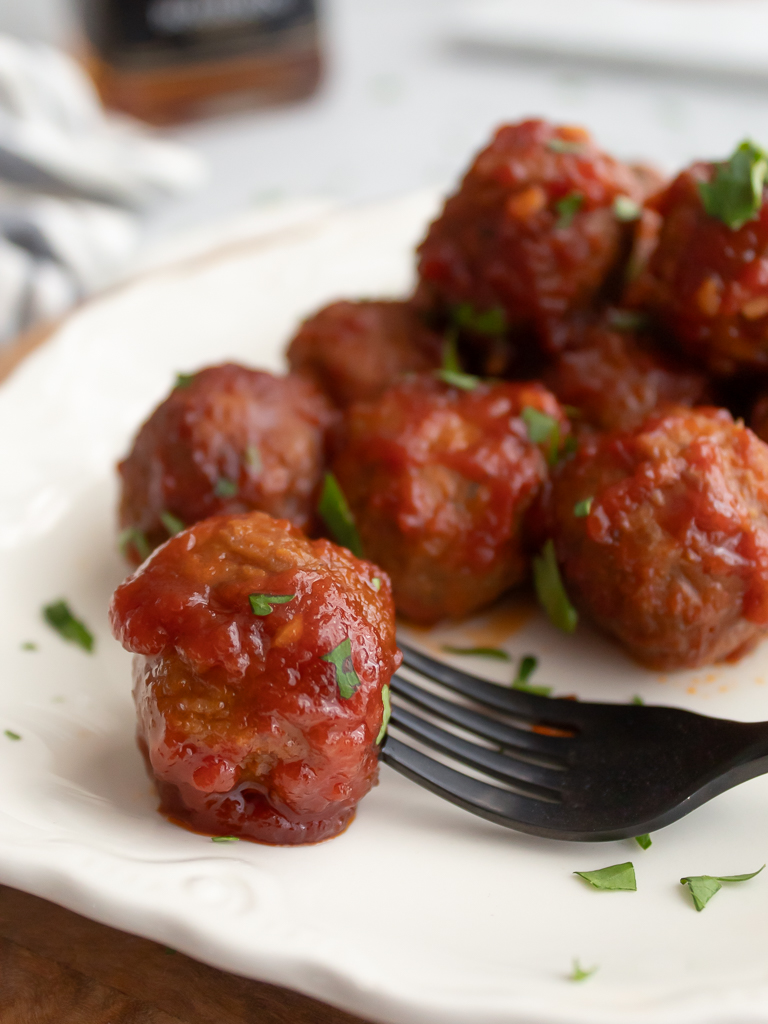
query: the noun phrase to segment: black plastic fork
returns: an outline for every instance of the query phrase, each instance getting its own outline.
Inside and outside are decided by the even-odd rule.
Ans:
[[[390,727],[485,777],[486,781],[440,761],[392,735],[387,735],[381,755],[385,762],[419,785],[475,814],[518,831],[560,840],[609,841],[650,833],[668,825],[724,791],[768,771],[768,723],[744,723],[717,719],[670,707],[590,703],[569,699],[544,697],[491,683],[439,662],[401,643],[405,667],[469,700],[473,706],[440,696],[400,675],[394,675],[390,686],[399,699],[393,706]]]

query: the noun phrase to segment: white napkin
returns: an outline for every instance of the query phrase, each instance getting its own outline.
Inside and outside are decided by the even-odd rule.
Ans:
[[[41,43],[25,43],[0,34],[0,344],[39,319],[55,317],[80,298],[114,280],[135,253],[141,236],[140,211],[163,199],[199,187],[206,174],[201,159],[191,151],[155,137],[132,120],[104,113],[90,81],[73,59]]]

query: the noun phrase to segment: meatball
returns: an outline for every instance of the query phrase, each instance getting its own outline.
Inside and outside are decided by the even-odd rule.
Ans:
[[[119,514],[126,554],[134,564],[179,529],[212,515],[258,510],[289,519],[297,528],[312,527],[317,493],[324,467],[327,433],[335,416],[328,402],[312,383],[292,375],[281,377],[227,363],[179,379],[176,386],[140,429],[129,455],[118,467],[122,486]]]
[[[610,310],[603,319],[573,330],[568,345],[554,359],[543,380],[562,403],[578,408],[580,421],[602,430],[629,429],[636,427],[653,412],[668,405],[691,406],[709,400],[708,383],[705,374],[658,348],[647,334],[626,328],[632,321],[626,310]]]
[[[429,329],[411,304],[400,301],[340,301],[327,306],[304,322],[290,344],[286,357],[292,370],[315,381],[336,405],[342,408],[355,401],[373,399],[406,372],[427,370],[439,366],[443,339]]]
[[[444,617],[460,618],[485,605],[525,577],[529,566],[523,535],[524,517],[547,477],[547,455],[553,458],[569,426],[554,397],[538,383],[479,384],[469,392],[441,383],[432,375],[420,375],[389,388],[377,401],[352,405],[347,413],[340,446],[332,467],[352,510],[366,554],[391,573],[397,610],[417,623],[430,624]],[[540,448],[529,439],[529,431],[541,440]]]
[[[697,163],[682,172],[651,204],[662,217],[656,244],[643,271],[628,290],[628,301],[654,310],[683,347],[715,373],[728,376],[741,368],[768,368],[768,207],[763,200],[762,187],[756,197],[754,213],[745,220],[731,216],[727,208],[707,199],[710,212],[705,208],[705,198],[738,156],[739,150],[728,164]]]
[[[737,660],[761,639],[768,628],[768,447],[722,409],[704,408],[693,410],[682,409],[649,419],[634,431],[595,435],[584,440],[576,454],[559,466],[554,475],[551,494],[552,533],[568,592],[601,628],[618,639],[637,660],[653,668],[664,670],[699,667],[722,659]]]
[[[501,308],[510,328],[525,329],[589,304],[629,249],[628,227],[621,219],[644,199],[648,178],[599,151],[583,128],[554,127],[538,119],[501,127],[488,147],[477,156],[456,194],[450,197],[419,248],[419,302],[428,306],[454,307],[469,302],[478,312]]]
[[[339,834],[353,817],[356,804],[376,782],[379,745],[388,715],[388,681],[399,663],[390,583],[385,573],[326,540],[310,541],[287,521],[254,512],[206,519],[170,540],[115,592],[110,610],[113,632],[126,648],[134,653],[134,696],[138,717],[138,739],[161,796],[161,810],[202,832],[240,836],[277,845],[313,842]]]

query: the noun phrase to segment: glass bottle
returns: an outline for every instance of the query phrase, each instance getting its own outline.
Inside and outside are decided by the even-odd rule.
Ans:
[[[251,105],[273,103],[301,98],[316,89],[320,75],[317,0],[84,0],[85,61],[106,104],[158,125]]]

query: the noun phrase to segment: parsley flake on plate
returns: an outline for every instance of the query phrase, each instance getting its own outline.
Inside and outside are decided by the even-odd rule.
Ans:
[[[318,505],[318,512],[325,523],[333,538],[337,543],[348,548],[358,559],[363,557],[362,545],[360,539],[351,510],[341,489],[333,473],[326,472],[323,489]]]
[[[713,181],[699,183],[699,193],[706,213],[720,220],[733,230],[738,230],[748,221],[754,218],[761,208],[763,199],[763,189],[768,171],[768,154],[747,139],[738,146],[728,161],[716,164]]]
[[[636,891],[637,887],[633,862],[624,862],[601,869],[583,872],[579,871],[574,872],[596,889],[610,891]]]
[[[545,686],[531,685],[528,681],[531,676],[538,666],[538,661],[536,657],[531,655],[525,655],[521,659],[517,674],[511,685],[513,689],[541,696],[549,696],[553,688]]]
[[[630,703],[637,706],[644,706],[644,701],[642,697],[638,695],[634,695],[631,699]]]
[[[511,660],[510,655],[504,650],[500,648],[479,646],[477,647],[460,647],[447,645],[443,645],[442,650],[448,653],[465,656],[473,656],[484,657],[498,660],[507,661]]]
[[[351,641],[348,637],[328,653],[322,656],[322,660],[334,665],[336,672],[336,680],[341,699],[348,699],[352,697],[359,686],[361,681],[353,667]]]
[[[233,836],[211,836],[211,841],[215,843],[228,843],[235,842],[239,841],[239,837]]]
[[[26,641],[21,643],[21,649],[27,651],[38,651],[38,646],[35,642],[31,641]]]
[[[619,221],[626,222],[631,222],[639,219],[642,211],[640,205],[627,195],[619,195],[614,199],[613,210],[614,214]]]
[[[652,840],[650,834],[643,834],[635,837],[635,842],[644,850],[649,849],[652,845]]]
[[[165,510],[160,513],[160,520],[171,538],[185,529],[185,525],[182,520],[169,511]]]
[[[43,607],[43,618],[52,628],[56,630],[63,639],[76,643],[89,653],[93,651],[95,641],[93,635],[83,622],[75,617],[64,600],[60,600]]]
[[[568,633],[574,633],[578,620],[578,614],[570,602],[561,578],[553,541],[549,539],[545,544],[539,556],[534,557],[533,564],[534,585],[539,602],[554,625]]]
[[[543,444],[546,448],[547,462],[553,466],[557,460],[560,443],[560,431],[558,421],[553,417],[531,406],[527,406],[522,409],[521,416],[526,426],[530,441],[534,444]]]
[[[568,980],[576,982],[584,981],[593,975],[598,970],[598,966],[586,969],[582,968],[578,960],[574,958],[572,971],[568,976]]]
[[[576,503],[573,512],[574,516],[578,518],[584,518],[588,516],[590,512],[594,499],[591,496]]]
[[[238,493],[239,488],[237,482],[226,477],[220,477],[216,482],[214,489],[214,494],[218,497],[226,498],[235,497]]]
[[[249,601],[253,614],[257,616],[269,616],[274,610],[275,605],[285,604],[293,600],[297,594],[279,595],[259,593],[249,594]]]
[[[122,530],[118,536],[118,547],[122,555],[126,557],[129,549],[132,545],[142,562],[146,560],[152,552],[152,548],[144,533],[136,527],[128,527]]]
[[[198,374],[195,373],[189,374],[179,373],[176,376],[174,386],[175,389],[187,389],[193,382]]]
[[[374,745],[380,745],[386,734],[388,725],[391,715],[391,710],[390,687],[386,683],[382,688],[383,717],[381,726]]]
[[[4,735],[9,739],[14,741],[18,741],[22,739],[21,735],[9,729],[4,730]]]
[[[575,216],[581,208],[584,202],[584,197],[582,193],[577,191],[573,191],[562,198],[555,204],[555,208],[558,214],[558,219],[555,225],[557,229],[565,229],[571,226]]]
[[[697,911],[702,911],[709,901],[722,887],[722,883],[732,883],[750,880],[760,873],[766,867],[764,865],[755,872],[745,874],[728,876],[712,876],[706,875],[685,877],[680,879],[681,884],[687,885],[692,897],[694,905]]]

